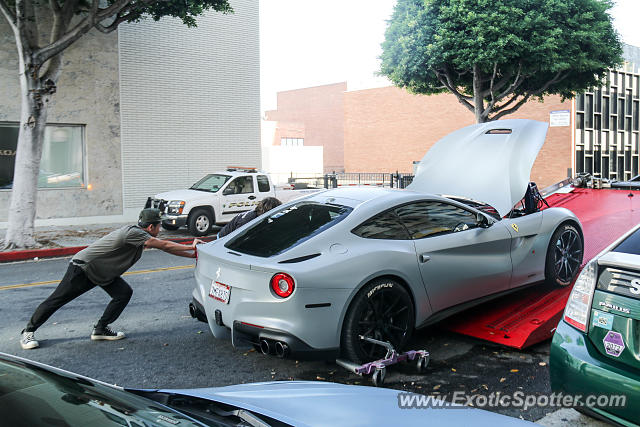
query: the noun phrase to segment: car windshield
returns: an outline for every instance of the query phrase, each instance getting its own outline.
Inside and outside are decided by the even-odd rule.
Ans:
[[[614,252],[624,253],[636,255],[640,255],[640,228],[630,235],[614,248],[613,251]]]
[[[201,426],[195,420],[150,400],[116,388],[73,375],[58,373],[39,366],[17,361],[0,360],[0,412],[2,416],[3,425],[28,425],[83,426],[89,425],[143,427],[152,425]]]
[[[193,185],[190,189],[201,191],[216,192],[232,177],[228,175],[216,174],[208,174]]]
[[[225,247],[238,252],[263,257],[273,256],[293,247],[333,226],[342,220],[351,212],[352,208],[345,206],[303,201],[269,215],[226,244]]]

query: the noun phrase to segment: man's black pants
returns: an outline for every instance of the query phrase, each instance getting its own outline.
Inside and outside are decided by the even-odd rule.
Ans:
[[[71,262],[66,273],[62,280],[52,294],[43,302],[38,306],[25,329],[26,332],[33,332],[49,319],[52,314],[64,305],[81,295],[97,286],[97,285],[90,281],[83,270]],[[96,329],[102,329],[116,320],[129,302],[133,292],[130,286],[120,276],[110,284],[101,288],[110,295],[112,299],[106,308],[102,316],[96,325]]]

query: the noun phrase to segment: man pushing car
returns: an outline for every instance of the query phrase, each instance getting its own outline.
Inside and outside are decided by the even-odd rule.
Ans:
[[[100,287],[112,297],[102,316],[94,326],[90,340],[117,340],[125,338],[125,333],[112,331],[109,326],[117,319],[127,305],[133,293],[132,289],[121,276],[140,259],[145,248],[155,248],[174,255],[195,258],[195,246],[202,241],[195,239],[191,245],[184,245],[156,238],[161,230],[161,214],[158,209],[148,208],[141,211],[138,224],[125,226],[106,235],[96,241],[73,257],[63,278],[51,295],[39,305],[21,335],[20,345],[24,349],[33,349],[40,346],[33,333],[55,312],[64,305],[97,286]]]

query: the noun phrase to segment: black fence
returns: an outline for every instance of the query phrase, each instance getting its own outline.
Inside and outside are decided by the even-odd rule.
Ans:
[[[405,188],[413,181],[414,175],[410,174],[392,173],[330,173],[322,176],[312,177],[301,177],[289,178],[289,183],[293,185],[294,189],[309,188],[324,188],[326,189],[353,186],[369,186],[393,188]]]

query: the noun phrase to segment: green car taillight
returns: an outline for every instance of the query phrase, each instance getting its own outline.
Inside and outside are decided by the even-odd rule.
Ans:
[[[588,323],[590,310],[595,289],[597,276],[597,261],[591,261],[581,272],[576,281],[567,302],[564,314],[564,320],[571,325],[583,332],[586,332]]]

